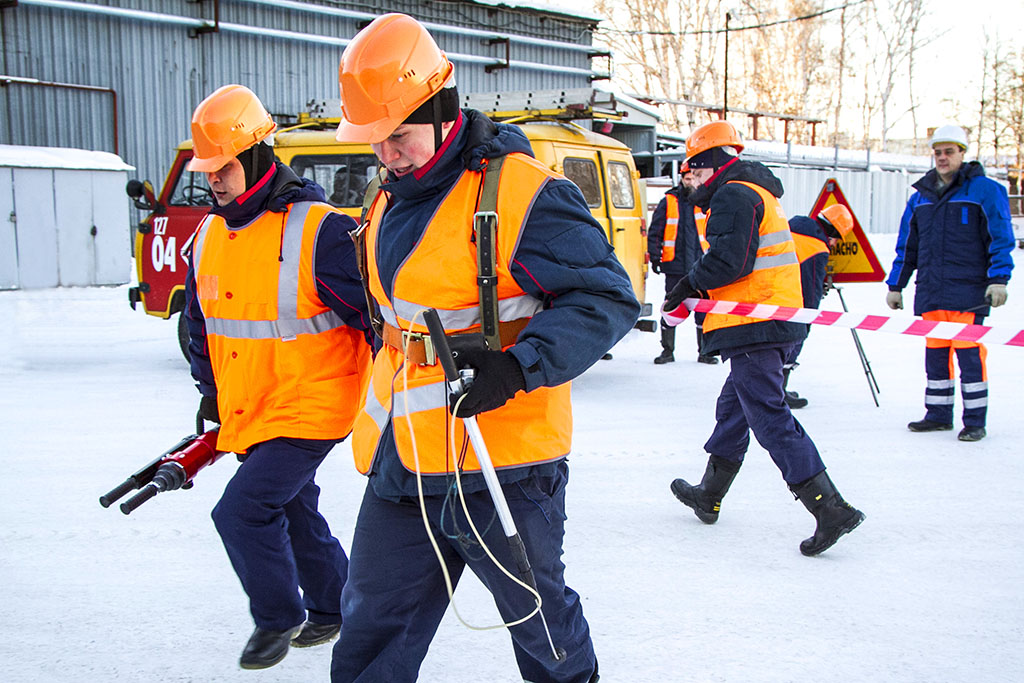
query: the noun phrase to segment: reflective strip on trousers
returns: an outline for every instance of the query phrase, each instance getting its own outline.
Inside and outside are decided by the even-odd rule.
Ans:
[[[961,383],[961,391],[963,399],[963,406],[965,410],[972,409],[987,408],[988,402],[988,384],[986,380],[981,382]]]

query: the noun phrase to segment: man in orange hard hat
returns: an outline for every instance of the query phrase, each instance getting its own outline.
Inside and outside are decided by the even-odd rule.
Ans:
[[[561,557],[571,431],[570,381],[592,365],[633,326],[640,309],[625,273],[577,186],[533,158],[528,139],[516,126],[494,123],[477,111],[459,108],[451,64],[420,22],[401,14],[386,14],[356,34],[342,56],[339,72],[342,108],[338,140],[369,143],[388,172],[362,226],[366,281],[383,344],[376,356],[366,405],[354,428],[353,448],[357,469],[369,477],[353,538],[348,579],[342,597],[342,628],[332,662],[332,683],[371,681],[406,683],[416,680],[423,657],[449,604],[446,576],[455,584],[467,566],[488,588],[508,629],[523,680],[582,683],[597,680],[597,661],[578,595],[566,585]],[[517,571],[475,452],[458,417],[476,416],[502,491],[528,557],[542,603],[539,616],[534,595],[503,572],[485,552],[485,546],[501,566]],[[450,405],[446,381],[427,338],[423,312],[434,308],[463,369],[474,371],[472,384],[456,405]]]
[[[796,247],[802,287],[803,307],[816,309],[827,290],[826,279],[831,247],[846,237],[854,229],[853,216],[846,206],[837,203],[827,206],[813,218],[806,216],[795,216],[789,220],[789,225]],[[784,379],[783,384],[786,404],[793,410],[808,406],[808,400],[797,393],[788,389],[788,383],[792,372],[798,364],[797,360],[804,342],[800,341],[783,364]],[[807,325],[807,334],[811,333],[811,325]]]
[[[340,628],[340,593],[347,576],[347,556],[318,509],[319,490],[314,474],[330,450],[350,433],[370,376],[369,318],[349,233],[356,222],[325,203],[324,190],[275,160],[269,137],[276,126],[255,93],[239,84],[220,87],[196,107],[192,122],[194,155],[187,169],[205,173],[216,205],[199,225],[192,244],[185,290],[191,368],[201,394],[200,417],[220,424],[217,448],[238,453],[242,462],[211,514],[230,560],[249,599],[255,629],[240,657],[241,668],[258,669],[276,665],[292,646],[310,646],[331,641]]]
[[[806,325],[708,312],[704,324],[704,352],[721,354],[730,364],[730,373],[717,400],[715,429],[703,448],[710,455],[702,482],[695,486],[680,478],[671,482],[672,493],[706,524],[717,522],[721,502],[742,464],[753,432],[780,470],[789,488],[816,519],[815,533],[800,544],[800,552],[808,556],[820,554],[863,521],[865,515],[845,502],[828,476],[818,450],[784,401],[783,366],[786,358],[806,335]],[[667,297],[664,307],[670,318],[683,319],[687,311],[684,299],[701,297],[725,301],[798,307],[802,304],[800,269],[794,241],[778,198],[784,193],[781,183],[764,165],[739,159],[744,143],[735,127],[723,119],[696,128],[687,140],[687,161],[700,185],[691,196],[693,203],[705,211],[707,251]]]

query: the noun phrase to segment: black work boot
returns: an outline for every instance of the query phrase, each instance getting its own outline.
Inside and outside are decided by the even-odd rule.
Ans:
[[[654,359],[654,363],[659,365],[674,362],[675,328],[665,325],[663,321],[660,326],[661,336],[661,343],[663,350],[661,354]]]
[[[973,442],[979,441],[986,436],[986,429],[982,426],[966,426],[958,433],[958,438],[960,441]]]
[[[908,423],[908,429],[913,432],[949,431],[953,429],[953,425],[949,423],[934,422],[926,418],[921,420]]]
[[[306,621],[303,625],[300,634],[290,641],[291,646],[300,648],[317,646],[334,640],[338,635],[340,631],[340,624],[321,624],[310,621]]]
[[[799,409],[808,405],[808,400],[799,396],[797,392],[787,390],[789,378],[792,368],[783,368],[783,374],[784,378],[783,382],[784,400],[787,406],[791,409]]]
[[[694,510],[697,517],[706,524],[714,524],[718,518],[722,499],[727,492],[741,465],[741,463],[710,455],[703,478],[699,486],[692,486],[682,479],[677,479],[672,482],[671,489],[677,499]]]
[[[834,486],[826,472],[822,472],[796,486],[790,486],[790,489],[816,519],[817,526],[813,536],[801,542],[800,551],[806,556],[817,555],[831,547],[843,535],[853,530],[864,521],[865,515],[845,501]]]
[[[267,630],[257,627],[251,636],[244,649],[240,659],[240,667],[244,669],[262,669],[271,667],[282,661],[287,654],[291,640],[300,634],[303,625],[299,625],[293,628],[283,631],[277,631]]]

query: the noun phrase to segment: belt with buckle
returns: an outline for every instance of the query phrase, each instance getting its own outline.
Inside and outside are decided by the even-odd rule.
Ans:
[[[428,333],[412,332],[384,323],[381,337],[385,344],[405,353],[408,360],[419,365],[435,365],[437,361],[435,350]],[[499,333],[503,347],[513,344],[522,330],[526,327],[531,318],[523,318],[512,321],[499,323]]]

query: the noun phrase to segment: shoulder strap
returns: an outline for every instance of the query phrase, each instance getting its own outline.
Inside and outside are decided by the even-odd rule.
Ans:
[[[361,209],[359,227],[350,233],[355,246],[357,264],[370,317],[371,326],[379,338],[383,333],[383,320],[376,302],[371,293],[369,283],[369,274],[367,262],[367,253],[365,241],[366,217],[380,190],[383,175],[386,171],[382,167],[367,185]]]
[[[488,160],[484,174],[473,225],[477,251],[479,301],[481,316],[481,331],[489,349],[498,351],[502,349],[499,328],[495,242],[498,218],[497,209],[497,196],[501,170],[506,157],[502,155]]]

